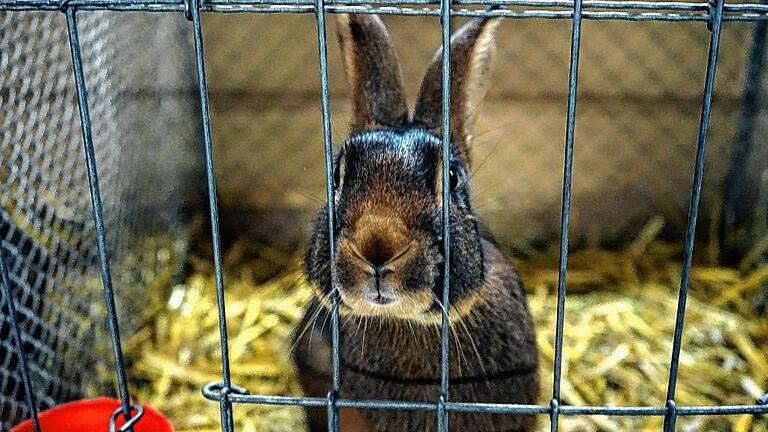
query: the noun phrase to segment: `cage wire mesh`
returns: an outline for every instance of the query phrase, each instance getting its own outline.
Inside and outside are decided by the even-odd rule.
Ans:
[[[93,391],[104,391],[111,380],[108,346],[102,327],[101,293],[65,26],[59,13],[5,13],[0,31],[0,64],[4,68],[0,107],[3,117],[0,175],[6,193],[2,194],[2,244],[11,273],[36,391],[43,407]],[[193,82],[185,54],[192,52],[185,37],[189,24],[179,15],[145,15],[123,12],[82,13],[80,27],[109,242],[113,256],[121,324],[129,334],[149,311],[139,309],[170,274],[184,247],[180,211],[184,180],[193,161],[187,150],[199,123],[188,86]],[[709,35],[705,23],[637,23],[585,21],[583,32],[572,233],[595,242],[619,240],[653,215],[663,214],[684,229]],[[314,196],[322,197],[322,161],[314,23],[310,16],[205,16],[211,89],[222,207],[239,236],[248,228],[257,239],[296,247],[306,231],[295,227],[310,217]],[[480,206],[505,241],[549,238],[558,231],[562,165],[563,114],[567,92],[569,21],[512,20],[504,22],[499,33],[499,69],[480,122],[474,160],[484,161],[475,181]],[[755,23],[730,23],[724,28],[709,142],[703,216],[716,212],[742,106],[746,61]],[[403,62],[411,96],[426,62],[439,44],[439,25],[426,32],[423,18],[387,17]],[[27,416],[4,310],[0,338],[0,381],[3,428]],[[343,136],[349,107],[337,50],[329,49],[335,137]],[[760,73],[759,120],[749,135],[764,150],[766,74]],[[751,153],[747,172],[765,185],[766,152]],[[243,224],[246,217],[260,222]]]
[[[109,394],[114,378],[92,216],[65,19],[62,14],[3,12],[0,19],[0,108],[0,238],[23,334],[24,351],[30,365],[35,396],[41,409],[88,395]],[[81,17],[80,30],[95,145],[121,325],[128,333],[137,328],[148,313],[147,301],[161,295],[178,271],[186,246],[184,199],[188,196],[187,181],[195,162],[190,148],[197,133],[194,92],[187,77],[189,70],[189,41],[183,16],[97,12]],[[10,317],[4,307],[0,316],[0,431],[30,417],[18,370],[19,360],[9,334]]]
[[[619,245],[636,237],[638,231],[655,216],[663,216],[671,227],[669,235],[679,241],[685,231],[710,35],[705,23],[584,21],[582,31],[571,234],[583,242]],[[297,220],[308,220],[323,198],[319,89],[313,16],[238,16],[210,14],[205,16],[206,52],[224,218],[233,218],[230,227],[251,229],[253,237],[291,249],[307,231],[295,230]],[[511,20],[501,23],[497,36],[499,51],[497,69],[476,130],[474,161],[482,166],[474,175],[476,202],[499,236],[509,244],[553,239],[559,231],[562,184],[562,142],[568,77],[570,21]],[[742,145],[736,136],[743,116],[749,49],[760,37],[755,30],[763,24],[728,22],[723,29],[708,144],[699,230],[704,236],[720,216],[724,183],[733,149]],[[440,26],[435,18],[384,16],[401,58],[408,94],[414,98],[424,67],[440,43]],[[349,95],[337,49],[332,44],[328,50],[332,98],[333,134],[337,142],[344,136],[349,112]],[[756,186],[768,166],[764,138],[757,123],[749,127],[749,139],[755,143],[747,165],[736,169]],[[766,115],[766,75],[763,67],[756,78],[761,90],[753,108],[759,121]],[[686,430],[706,430],[713,425],[687,416],[680,426]],[[663,392],[639,404],[664,405]],[[329,43],[333,43],[333,17],[329,16]],[[754,224],[753,239],[766,232]]]
[[[646,222],[659,214],[672,223],[669,235],[679,240],[685,230],[697,141],[710,33],[705,23],[584,21],[582,32],[571,233],[581,241],[616,245],[633,239]],[[224,217],[234,218],[229,226],[254,230],[253,235],[268,243],[291,246],[299,243],[304,232],[295,229],[295,221],[312,217],[311,209],[323,204],[323,195],[319,89],[316,55],[317,44],[313,16],[227,16],[210,14],[205,19],[209,80]],[[565,132],[564,111],[567,92],[571,23],[567,21],[509,20],[500,25],[497,37],[499,51],[497,72],[478,124],[474,160],[482,165],[474,177],[478,203],[498,234],[508,243],[554,238],[559,231],[562,182],[562,138]],[[698,233],[705,233],[720,216],[724,181],[733,149],[743,144],[736,137],[743,115],[749,49],[756,42],[758,23],[728,23],[723,28],[712,118],[709,126],[704,196]],[[409,94],[413,97],[426,63],[440,42],[440,27],[436,18],[384,16],[399,51]],[[337,142],[344,136],[349,112],[349,96],[337,49],[328,47],[334,135]],[[748,137],[755,143],[748,164],[737,168],[739,174],[756,179],[768,168],[763,137],[757,124],[750,126]],[[759,118],[766,113],[765,72],[762,68],[757,78],[761,91],[753,110]],[[664,394],[640,404],[664,405]],[[249,401],[268,401],[270,396],[253,396]],[[696,420],[681,427],[696,430]],[[259,220],[260,224],[247,224],[249,218]],[[332,21],[328,35],[332,43]]]

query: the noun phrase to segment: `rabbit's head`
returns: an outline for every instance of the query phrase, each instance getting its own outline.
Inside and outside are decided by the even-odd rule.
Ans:
[[[442,197],[442,51],[438,50],[426,72],[413,115],[407,109],[398,60],[387,31],[380,19],[373,15],[339,15],[338,34],[348,80],[352,88],[353,114],[350,133],[334,160],[336,259],[330,262],[326,211],[322,211],[317,219],[306,259],[308,276],[321,300],[327,299],[331,288],[331,265],[336,267],[336,286],[342,300],[342,312],[358,315],[373,315],[432,322],[439,317],[443,283]],[[473,302],[473,291],[484,282],[484,260],[478,223],[472,211],[469,189],[469,124],[485,92],[494,45],[493,36],[497,20],[477,19],[470,21],[453,36],[451,42],[451,92],[450,205],[451,259],[450,304],[460,308],[463,302]]]

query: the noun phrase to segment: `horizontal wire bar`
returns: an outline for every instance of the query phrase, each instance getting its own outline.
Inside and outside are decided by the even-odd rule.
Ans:
[[[585,7],[596,9],[612,9],[608,11],[583,11],[582,19],[632,21],[710,21],[706,3],[672,2],[623,2],[608,0],[585,2]],[[288,14],[315,13],[315,7],[305,0],[211,0],[200,6],[201,12],[227,13],[284,13]],[[407,2],[400,0],[388,0],[372,6],[359,5],[359,0],[329,1],[325,12],[332,13],[351,13],[414,16],[439,16],[439,9],[432,7],[401,7],[397,5],[430,5],[422,0]],[[67,5],[84,11],[185,12],[184,2],[176,0],[70,0]],[[451,15],[462,17],[483,17],[488,16],[512,19],[571,19],[573,14],[570,10],[543,9],[523,10],[498,9],[493,11],[462,9],[454,9]],[[727,6],[722,21],[753,21],[768,20],[768,4],[756,4],[743,3]],[[59,11],[60,2],[49,0],[0,0],[0,11]],[[475,5],[503,2],[513,6],[563,8],[570,2],[560,0],[493,0],[484,2],[480,0],[465,0],[460,4]]]
[[[512,404],[486,403],[467,402],[449,402],[445,404],[448,411],[467,412],[471,412],[507,414],[548,414],[551,410],[550,406],[538,405]]]
[[[580,416],[600,415],[621,416],[664,416],[666,412],[666,407],[648,407],[626,406],[619,407],[613,406],[560,406],[559,411],[561,415]]]
[[[615,0],[585,0],[582,4],[583,9],[618,9],[641,10],[698,11],[709,11],[708,2],[627,1]],[[69,0],[67,6],[85,9],[93,7],[129,6],[178,7],[171,10],[179,10],[185,7],[184,0]],[[574,2],[565,0],[455,0],[451,3],[458,5],[474,6],[497,5],[507,7],[530,7],[547,8],[556,7],[572,10]],[[301,5],[314,7],[314,0],[210,0],[200,5],[200,10],[208,10],[212,6],[246,6],[257,5],[264,6],[277,5],[281,6],[292,5]],[[364,6],[385,7],[403,5],[440,5],[438,0],[389,0],[377,1],[355,0],[329,0],[324,2],[328,8],[335,6]],[[12,5],[36,7],[45,6],[60,10],[61,1],[55,0],[1,0],[0,5]],[[735,3],[724,5],[724,12],[768,12],[768,4],[756,3]],[[496,11],[476,10],[487,15],[494,15]]]
[[[340,399],[336,402],[340,407],[353,408],[386,409],[415,410],[438,410],[438,403],[405,401],[400,401],[396,404],[391,404],[392,401],[382,400],[360,400]]]
[[[620,416],[665,416],[667,407],[613,406],[566,406],[558,407],[560,415],[573,416],[597,415]],[[550,406],[536,405],[469,402],[446,402],[445,407],[447,411],[504,414],[546,414],[550,412]],[[312,407],[323,407],[327,405],[327,397],[311,397],[256,395],[230,393],[227,397],[230,402],[239,404],[280,405]],[[439,403],[395,400],[361,400],[340,398],[335,402],[339,407],[346,408],[371,409],[437,410]],[[679,406],[676,408],[678,416],[710,415],[768,414],[768,405],[724,405],[722,406]],[[209,391],[203,393],[208,400],[218,401],[222,398],[218,392]]]
[[[764,405],[726,405],[724,406],[695,406],[677,407],[677,415],[680,416],[707,415],[725,415],[748,414],[768,414],[768,406]]]

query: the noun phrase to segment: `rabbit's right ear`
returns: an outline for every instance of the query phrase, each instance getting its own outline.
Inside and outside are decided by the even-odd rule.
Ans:
[[[367,14],[339,14],[337,23],[338,38],[344,59],[346,75],[352,89],[353,112],[350,128],[352,133],[367,130],[380,126],[398,127],[408,122],[408,113],[397,55],[386,28],[378,16]]]

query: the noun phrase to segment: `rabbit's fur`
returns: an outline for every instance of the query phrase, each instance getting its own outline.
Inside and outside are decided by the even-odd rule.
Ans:
[[[295,362],[306,394],[325,397],[331,385],[329,315],[331,285],[337,287],[341,300],[340,354],[343,398],[436,401],[440,390],[440,328],[443,284],[441,120],[442,53],[437,52],[423,80],[413,116],[408,113],[396,55],[384,24],[374,15],[339,15],[338,31],[348,79],[353,89],[353,115],[350,134],[334,161],[337,260],[330,260],[326,210],[319,213],[305,260],[307,275],[315,296],[296,335]],[[450,400],[534,404],[538,394],[537,354],[533,327],[523,286],[515,270],[472,211],[469,189],[469,124],[484,93],[493,52],[496,20],[476,19],[467,23],[452,38],[451,136],[450,267]],[[342,409],[342,431],[390,432],[437,430],[435,411],[359,410]],[[526,415],[498,415],[449,412],[451,431],[524,431],[532,428],[534,418]],[[326,430],[325,408],[309,410],[310,430]],[[331,284],[331,266],[335,266],[336,280]]]

